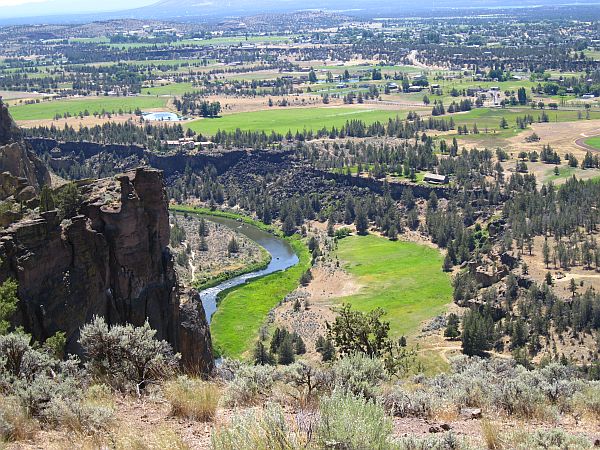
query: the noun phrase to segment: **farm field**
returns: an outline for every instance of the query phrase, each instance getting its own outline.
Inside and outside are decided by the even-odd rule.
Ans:
[[[252,347],[261,326],[264,322],[270,310],[289,293],[295,289],[301,276],[310,267],[310,255],[306,246],[299,240],[292,240],[291,244],[299,258],[298,264],[283,272],[277,272],[242,285],[227,292],[220,302],[211,322],[211,332],[214,348],[222,355],[232,358],[244,357]]]
[[[585,140],[585,144],[596,149],[600,150],[600,136],[595,136]]]
[[[447,306],[452,301],[452,289],[449,276],[442,271],[442,256],[437,250],[413,242],[392,241],[372,235],[366,236],[353,236],[340,241],[337,253],[343,267],[354,277],[361,288],[357,294],[344,298],[343,302],[350,303],[359,310],[367,312],[379,307],[383,308],[387,313],[386,318],[390,323],[392,336],[413,335],[418,331],[421,322],[444,312]]]
[[[291,130],[293,134],[297,130],[309,129],[316,130],[326,127],[340,127],[350,120],[361,120],[368,124],[377,121],[386,121],[397,116],[404,119],[408,111],[404,110],[383,110],[363,108],[339,107],[297,108],[282,109],[274,107],[268,110],[252,112],[246,112],[227,115],[214,119],[202,119],[188,123],[188,127],[194,131],[206,135],[214,135],[218,130],[229,131],[234,131],[238,128],[242,130],[247,130],[284,133]]]
[[[13,117],[16,121],[52,119],[58,114],[70,114],[74,116],[87,109],[90,114],[99,113],[103,110],[110,112],[116,112],[120,109],[126,111],[138,109],[149,109],[164,108],[167,102],[167,98],[137,96],[135,97],[85,97],[66,100],[61,100],[12,106],[10,110]]]

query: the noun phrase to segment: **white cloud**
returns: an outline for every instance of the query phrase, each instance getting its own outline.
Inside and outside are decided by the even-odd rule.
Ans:
[[[49,0],[0,0],[0,7],[5,6],[18,6],[26,4],[35,3],[43,3]]]

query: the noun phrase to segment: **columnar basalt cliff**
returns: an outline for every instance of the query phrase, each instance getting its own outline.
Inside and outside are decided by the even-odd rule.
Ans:
[[[80,327],[97,315],[104,316],[109,324],[126,323],[141,325],[147,320],[157,332],[157,338],[167,339],[182,356],[182,363],[186,368],[203,373],[211,371],[214,363],[209,329],[199,297],[181,290],[173,264],[173,258],[168,246],[170,234],[167,197],[162,172],[154,169],[140,168],[109,179],[78,182],[83,200],[76,216],[61,222],[55,210],[38,214],[32,211],[0,231],[0,282],[13,277],[18,283],[19,308],[14,320],[40,342],[59,331],[66,332],[68,352],[79,351],[77,343]],[[5,116],[0,117],[1,139],[26,151],[26,146],[15,137],[13,126],[6,125]],[[21,176],[24,186],[29,184]]]

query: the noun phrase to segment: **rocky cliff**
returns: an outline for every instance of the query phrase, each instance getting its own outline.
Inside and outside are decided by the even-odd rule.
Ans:
[[[30,145],[21,140],[20,132],[11,118],[5,105],[0,100],[0,201],[12,196],[19,197],[20,191],[28,186],[30,187],[27,192],[20,195],[21,198],[15,198],[19,201],[30,199],[32,193],[38,192],[44,184],[50,184],[50,175],[47,169],[31,150]]]
[[[199,297],[181,290],[173,264],[173,258],[168,247],[170,234],[167,197],[162,172],[154,169],[141,168],[109,179],[78,182],[82,198],[77,215],[61,222],[55,210],[37,214],[32,204],[27,212],[0,231],[0,282],[12,278],[18,281],[19,308],[14,320],[40,342],[59,331],[67,333],[67,351],[76,352],[80,327],[97,315],[105,317],[108,323],[130,323],[141,326],[147,319],[159,338],[168,340],[182,356],[182,364],[192,370],[205,373],[213,369],[212,345],[207,321]],[[22,149],[13,155],[15,164],[2,174],[20,181],[19,189],[27,187],[37,193],[41,184],[37,176],[30,180],[21,169],[31,163],[35,165],[39,160],[28,153],[4,108],[0,110],[0,162],[7,146]]]
[[[130,323],[141,326],[146,319],[157,332],[157,337],[168,340],[182,355],[183,364],[205,373],[213,368],[210,335],[203,308],[197,297],[181,292],[169,248],[169,230],[167,202],[161,171],[141,168],[115,178],[86,183],[81,186],[85,200],[80,209],[80,214],[59,224],[55,210],[44,213],[39,217],[18,222],[0,232],[0,279],[11,277],[18,281],[20,302],[16,322],[20,324],[38,340],[42,341],[57,331],[66,331],[68,351],[76,352],[79,328],[95,315],[102,315],[110,323]]]

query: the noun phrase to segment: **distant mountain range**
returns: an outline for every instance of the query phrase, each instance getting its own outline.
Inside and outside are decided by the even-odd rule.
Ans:
[[[452,10],[470,8],[488,9],[570,5],[598,5],[600,11],[600,0],[426,0],[419,2],[408,0],[257,0],[164,0],[145,6],[150,0],[133,0],[121,3],[114,0],[101,3],[79,2],[75,8],[70,0],[34,0],[33,4],[23,4],[19,6],[3,6],[0,10],[0,23],[47,22],[81,22],[125,18],[152,19],[221,19],[232,17],[246,16],[270,12],[276,13],[315,9],[332,11],[361,16],[409,16],[431,12],[448,12]],[[119,11],[105,12],[111,9],[118,9],[128,7]],[[92,8],[96,8],[98,12],[92,12]]]
[[[330,10],[349,14],[366,15],[371,16],[384,13],[406,16],[427,11],[446,9],[469,8],[494,8],[548,6],[566,5],[570,0],[425,0],[421,2],[415,2],[411,0],[301,0],[258,0],[254,1],[242,0],[162,0],[154,4],[130,12],[140,16],[154,18],[177,17],[224,17],[249,15],[267,12],[286,12],[311,9]],[[582,0],[575,3],[584,5],[591,4],[600,4],[599,0]]]

